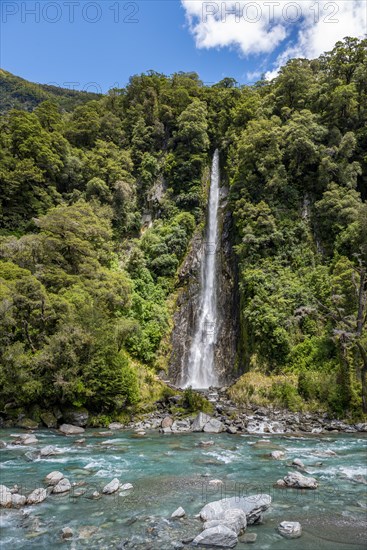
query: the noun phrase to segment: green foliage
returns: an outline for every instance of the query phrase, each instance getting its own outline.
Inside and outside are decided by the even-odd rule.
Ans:
[[[184,390],[182,398],[182,405],[187,412],[204,412],[210,414],[213,412],[213,406],[204,396],[197,392],[193,391],[191,387]]]

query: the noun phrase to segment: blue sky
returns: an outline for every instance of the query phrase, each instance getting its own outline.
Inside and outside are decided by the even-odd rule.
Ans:
[[[204,82],[216,82],[226,76],[232,76],[242,83],[256,81],[263,72],[273,76],[279,66],[292,56],[314,57],[331,47],[335,41],[347,35],[361,36],[366,28],[366,0],[337,0],[331,3],[324,0],[300,0],[285,10],[285,0],[278,0],[276,8],[272,14],[266,1],[251,2],[255,7],[244,1],[162,0],[99,0],[95,2],[87,0],[47,0],[31,1],[1,0],[1,67],[32,81],[82,89],[107,91],[111,87],[125,85],[131,75],[151,69],[168,74],[178,71],[196,71]],[[335,9],[326,6],[333,4]]]

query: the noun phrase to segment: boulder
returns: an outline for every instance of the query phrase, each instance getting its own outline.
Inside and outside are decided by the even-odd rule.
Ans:
[[[50,445],[43,447],[40,451],[40,457],[44,458],[50,456],[56,455],[57,453],[54,447]]]
[[[223,431],[224,431],[224,424],[220,421],[214,418],[211,418],[205,425],[203,429],[204,432],[211,433],[219,433]]]
[[[40,418],[47,428],[57,428],[57,419],[53,413],[48,411],[46,411],[40,415]]]
[[[285,453],[282,451],[274,450],[276,451],[272,451],[270,455],[271,457],[272,458],[276,460],[280,460],[285,458]]]
[[[52,486],[56,485],[64,478],[64,474],[58,471],[52,471],[46,476],[45,481],[48,485],[52,485]]]
[[[312,477],[307,477],[298,472],[290,472],[281,480],[283,483],[277,483],[277,485],[291,488],[308,489],[316,489],[318,486],[317,480]]]
[[[14,444],[17,445],[33,445],[37,443],[38,443],[38,441],[37,437],[33,434],[21,434],[15,439]]]
[[[182,421],[177,420],[172,424],[171,428],[172,432],[177,433],[190,431],[190,422],[186,420],[180,420]]]
[[[229,509],[224,512],[222,518],[216,520],[212,520],[205,522],[203,528],[208,529],[215,527],[219,525],[223,525],[227,527],[233,531],[238,535],[246,529],[247,523],[246,515],[244,511],[240,509]]]
[[[181,518],[185,516],[186,515],[185,510],[181,507],[179,507],[172,513],[171,518]]]
[[[12,507],[17,508],[18,508],[26,504],[27,499],[24,495],[16,494],[12,494],[11,499],[11,503]]]
[[[117,491],[120,487],[120,481],[116,478],[115,478],[104,487],[102,492],[105,494],[111,494]]]
[[[0,449],[6,448],[7,446],[6,442],[5,442],[2,440],[0,440]]]
[[[61,531],[61,538],[64,539],[69,539],[73,537],[73,530],[69,527],[64,527]]]
[[[298,538],[301,536],[302,532],[301,524],[298,522],[291,522],[283,521],[278,525],[277,529],[278,531],[283,537],[291,539]]]
[[[0,485],[0,507],[4,507],[9,508],[12,506],[12,495],[9,488],[4,485]]]
[[[166,416],[162,421],[161,423],[161,427],[164,428],[170,428],[173,424],[173,418],[169,416]]]
[[[77,426],[69,424],[63,424],[59,427],[59,431],[64,434],[67,435],[77,435],[85,432],[84,428]]]
[[[237,432],[237,428],[235,426],[231,425],[229,427],[228,425],[226,432],[232,434],[236,434]]]
[[[206,414],[202,412],[199,412],[197,416],[195,418],[192,424],[191,428],[193,432],[199,432],[203,431],[204,427],[211,418],[210,415]]]
[[[240,543],[255,543],[257,538],[257,534],[255,533],[246,533],[240,537],[238,539]]]
[[[200,512],[200,517],[205,521],[220,519],[222,519],[225,511],[231,509],[239,509],[245,512],[247,521],[247,525],[253,524],[260,519],[262,513],[268,509],[271,503],[271,496],[266,494],[258,494],[245,497],[235,497],[227,498],[212,502],[205,505]]]
[[[42,502],[46,499],[47,495],[47,493],[46,489],[42,488],[37,488],[28,496],[27,500],[27,504],[37,504]]]
[[[58,494],[67,492],[71,490],[71,485],[70,481],[66,478],[63,478],[55,485],[52,491],[54,493]]]
[[[20,420],[19,419],[16,423],[16,425],[18,428],[29,429],[37,429],[38,427],[38,423],[28,418],[24,418]]]
[[[304,464],[299,458],[295,458],[292,462],[292,465],[300,468],[303,469],[305,468]]]
[[[65,423],[68,423],[74,426],[82,427],[86,426],[88,421],[89,415],[88,411],[82,408],[80,409],[69,409],[63,412],[62,416]]]
[[[161,431],[164,434],[168,434],[172,433],[172,431],[170,427],[164,427],[166,428],[162,428]]]
[[[120,490],[124,491],[133,489],[133,485],[130,483],[125,483],[127,484],[123,484],[120,488]]]
[[[192,544],[195,546],[205,546],[225,548],[232,548],[237,545],[238,539],[236,533],[227,527],[223,525],[219,525],[210,529],[206,529],[193,540]]]
[[[108,428],[111,430],[120,430],[124,428],[124,425],[122,423],[118,422],[113,422],[109,424]]]

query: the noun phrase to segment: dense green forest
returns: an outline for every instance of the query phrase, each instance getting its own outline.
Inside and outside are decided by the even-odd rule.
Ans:
[[[229,207],[233,216],[233,250],[238,268],[240,315],[238,363],[245,374],[233,387],[233,396],[241,401],[259,396],[288,407],[322,407],[343,415],[358,415],[367,410],[367,389],[361,390],[367,375],[366,294],[367,236],[367,41],[348,38],[317,60],[296,59],[288,62],[272,82],[261,81],[253,86],[240,86],[230,77],[211,87],[204,86],[195,73],[178,73],[169,77],[153,72],[132,77],[126,87],[86,102],[84,97],[72,107],[51,96],[40,102],[22,101],[3,115],[1,122],[0,185],[0,410],[8,413],[25,409],[34,416],[53,407],[84,406],[100,418],[118,418],[126,409],[149,403],[168,391],[155,375],[167,366],[178,269],[187,254],[193,234],[204,225],[209,163],[214,149],[220,148],[223,179],[230,186]],[[266,377],[272,384],[257,383]]]

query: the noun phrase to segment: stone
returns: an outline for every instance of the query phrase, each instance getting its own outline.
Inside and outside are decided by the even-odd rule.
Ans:
[[[292,465],[303,469],[305,468],[304,464],[299,458],[295,458],[292,462]]]
[[[0,449],[6,448],[7,446],[6,442],[5,442],[2,440],[0,440]]]
[[[133,485],[130,483],[125,483],[127,484],[123,484],[120,488],[120,490],[124,491],[133,489]]]
[[[164,428],[170,428],[173,424],[173,418],[169,416],[165,416],[167,417],[164,417],[161,423],[161,427]]]
[[[177,433],[190,431],[190,422],[186,420],[182,420],[182,421],[177,420],[172,424],[171,428],[172,432]]]
[[[224,430],[224,426],[222,422],[214,418],[211,418],[205,425],[203,429],[204,432],[211,433],[219,433],[223,431]]]
[[[4,485],[0,485],[0,507],[10,508],[12,505],[12,495],[9,489],[9,488]]]
[[[289,472],[283,479],[284,483],[286,487],[294,488],[307,489],[316,489],[318,486],[317,480],[312,477],[307,477],[298,472]]]
[[[206,521],[218,519],[222,519],[224,512],[229,509],[239,509],[245,512],[247,521],[247,525],[251,525],[260,519],[262,513],[268,509],[271,503],[271,496],[266,494],[259,494],[246,497],[235,497],[227,498],[212,502],[205,505],[200,512],[200,516],[202,520]]]
[[[56,455],[57,453],[54,447],[50,445],[43,447],[40,451],[40,455],[42,458],[50,456]]]
[[[119,490],[120,486],[120,481],[116,478],[115,478],[104,487],[102,492],[105,494],[111,494]]]
[[[255,543],[257,538],[257,534],[255,533],[246,533],[240,537],[238,539],[240,543]]]
[[[233,531],[238,535],[246,529],[247,523],[246,515],[244,511],[240,509],[229,509],[224,512],[222,517],[216,520],[212,520],[205,522],[203,528],[208,529],[215,527],[219,525],[223,525],[227,527]]]
[[[122,423],[118,422],[113,422],[109,424],[108,427],[111,430],[120,430],[124,428],[124,425]]]
[[[27,429],[37,429],[38,427],[38,423],[28,418],[24,418],[16,422],[16,426],[20,428]]]
[[[214,441],[210,440],[208,441],[200,441],[199,445],[205,447],[211,446],[214,445]]]
[[[223,525],[219,525],[210,529],[206,529],[193,540],[192,544],[195,546],[205,546],[225,548],[232,548],[237,545],[238,539],[236,533],[227,527]]]
[[[87,410],[82,408],[70,409],[64,411],[62,417],[65,423],[80,427],[85,427],[87,424],[89,418],[89,414]]]
[[[21,434],[15,439],[14,444],[17,445],[33,445],[37,443],[38,443],[38,441],[37,437],[33,434]]]
[[[232,434],[236,434],[237,432],[237,428],[235,426],[231,425],[229,427],[228,425],[226,432]]]
[[[47,493],[46,489],[42,488],[37,488],[28,496],[27,500],[27,504],[38,504],[42,502],[46,499],[47,495]]]
[[[178,507],[171,515],[171,518],[181,518],[185,516],[186,515],[185,511],[182,507]]]
[[[18,494],[12,494],[11,497],[11,503],[12,507],[17,508],[18,508],[25,505],[27,501],[27,500],[26,496]]]
[[[206,414],[202,412],[199,412],[197,416],[195,418],[192,424],[191,428],[193,432],[199,432],[203,431],[204,427],[211,418],[210,415]]]
[[[276,460],[281,460],[285,458],[285,453],[283,451],[279,451],[275,450],[276,451],[272,451],[270,455],[271,457],[272,458]]]
[[[301,524],[298,522],[291,522],[283,521],[278,525],[277,529],[278,531],[283,537],[291,539],[298,538],[301,536],[302,532]]]
[[[57,428],[57,419],[55,415],[51,412],[47,411],[40,415],[40,418],[47,428]]]
[[[172,431],[170,427],[165,427],[167,428],[162,428],[161,431],[163,434],[168,434],[172,433]]]
[[[49,485],[56,485],[64,478],[64,474],[58,471],[51,471],[45,478],[45,482]]]
[[[208,485],[216,486],[224,484],[223,483],[223,481],[218,479],[213,479],[208,482]]]
[[[64,539],[68,539],[72,538],[74,534],[72,529],[69,527],[64,527],[61,531],[61,537]]]
[[[360,432],[367,432],[367,423],[359,423],[355,425],[356,429]]]
[[[53,493],[58,494],[67,492],[71,490],[71,485],[70,481],[66,478],[63,478],[55,485],[52,491]]]
[[[59,427],[59,431],[65,435],[77,435],[85,432],[84,428],[77,426],[69,424],[63,424]]]

